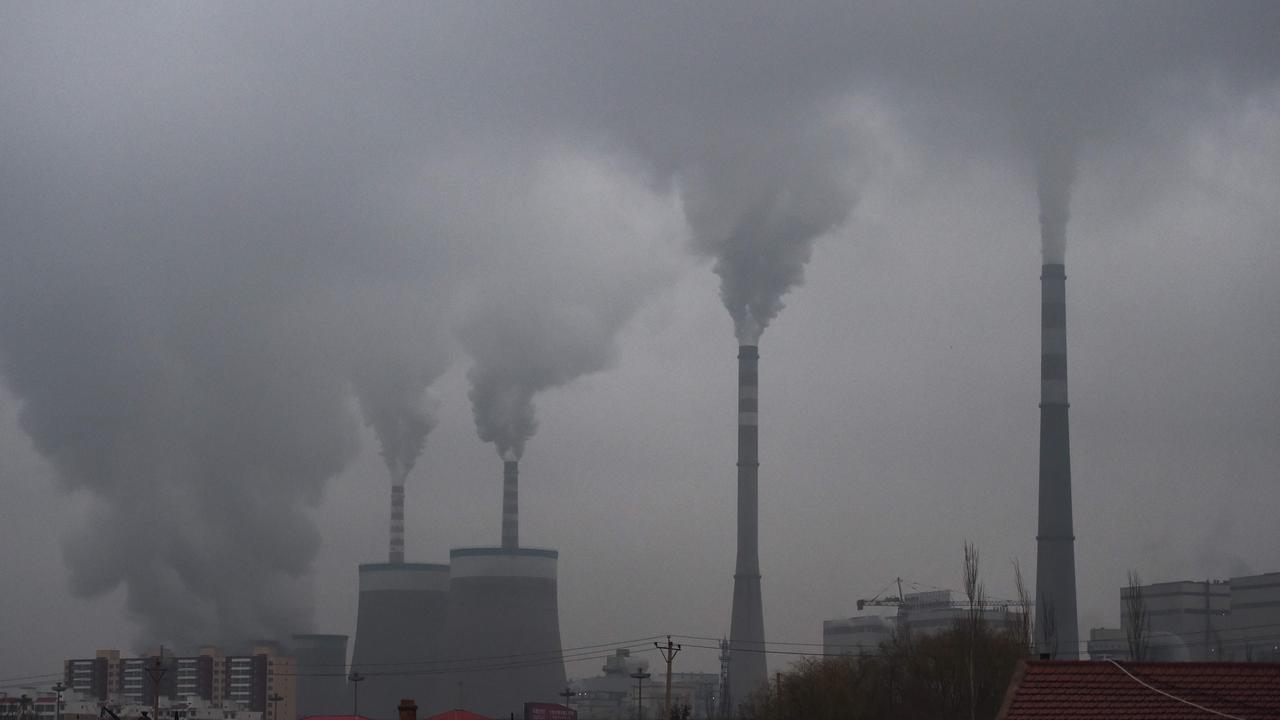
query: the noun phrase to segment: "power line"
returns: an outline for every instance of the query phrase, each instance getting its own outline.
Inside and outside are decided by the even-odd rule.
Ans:
[[[1176,701],[1209,713],[1215,715],[1233,720],[1244,720],[1244,718],[1218,711],[1198,704],[1186,699],[1179,697],[1153,686],[1142,680],[1129,671],[1117,661],[1109,659],[1110,663],[1119,669],[1126,675],[1144,687]]]

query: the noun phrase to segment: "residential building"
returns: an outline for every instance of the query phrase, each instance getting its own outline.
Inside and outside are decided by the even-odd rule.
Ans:
[[[215,647],[203,647],[197,655],[178,657],[167,652],[157,651],[144,657],[121,657],[117,650],[100,650],[94,658],[66,660],[64,664],[64,683],[75,691],[100,702],[148,707],[153,705],[157,692],[162,703],[167,706],[179,701],[186,702],[204,701],[200,707],[226,708],[260,713],[260,720],[292,720],[296,715],[296,666],[293,658],[283,653],[277,643],[265,642],[253,647],[249,654],[225,656]]]

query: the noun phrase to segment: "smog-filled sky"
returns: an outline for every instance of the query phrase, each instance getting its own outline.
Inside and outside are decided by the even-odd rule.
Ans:
[[[760,343],[760,541],[767,637],[798,653],[821,641],[821,620],[845,616],[898,576],[922,589],[959,586],[963,541],[979,546],[989,595],[1013,597],[1013,559],[1034,578],[1039,384],[1040,263],[1066,261],[1074,506],[1081,629],[1119,625],[1119,588],[1131,568],[1151,582],[1280,571],[1280,193],[1280,11],[1272,2],[575,3],[4,5],[0,19],[0,568],[0,691],[102,648],[237,642],[298,631],[353,632],[357,564],[385,559],[390,474],[407,467],[407,559],[443,563],[450,547],[498,543],[503,455],[521,456],[521,542],[559,550],[561,628],[565,648],[666,633],[711,637],[727,634],[734,558],[737,343]],[[677,669],[717,670],[716,650],[689,647]],[[598,674],[595,659],[569,665],[570,678]]]

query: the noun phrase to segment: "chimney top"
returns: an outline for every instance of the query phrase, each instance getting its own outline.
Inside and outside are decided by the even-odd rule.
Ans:
[[[399,720],[416,720],[418,707],[415,702],[415,699],[401,699],[398,709],[399,715]]]

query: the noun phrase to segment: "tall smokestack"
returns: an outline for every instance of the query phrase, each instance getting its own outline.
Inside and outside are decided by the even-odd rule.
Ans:
[[[1037,552],[1036,605],[1037,651],[1056,658],[1074,659],[1079,657],[1069,442],[1066,336],[1065,273],[1063,263],[1046,263],[1042,270],[1042,381]]]
[[[739,355],[738,430],[738,479],[737,557],[730,634],[730,649],[731,703],[735,709],[767,681],[762,600],[758,546],[758,346],[741,344]]]
[[[519,546],[518,538],[519,534],[518,507],[518,461],[513,459],[506,459],[504,464],[503,509],[501,537],[503,549],[513,549]]]
[[[403,479],[393,479],[391,502],[389,544],[389,564],[402,564],[404,560],[404,507],[405,489]]]

